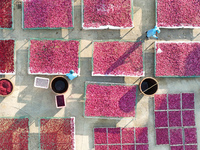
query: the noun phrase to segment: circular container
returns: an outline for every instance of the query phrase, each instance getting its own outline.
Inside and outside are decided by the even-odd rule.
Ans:
[[[51,80],[50,86],[52,90],[55,94],[62,94],[66,92],[67,92],[69,85],[67,80],[65,80],[67,79],[61,76],[57,76],[55,77]]]
[[[149,96],[154,96],[154,93],[155,95],[158,89],[158,84],[157,80],[151,77],[147,77],[145,78],[140,82],[139,87],[140,90],[142,94]]]
[[[12,81],[6,78],[0,78],[0,96],[1,96],[5,97],[9,95],[13,92],[14,87]],[[7,82],[2,82],[5,81]]]

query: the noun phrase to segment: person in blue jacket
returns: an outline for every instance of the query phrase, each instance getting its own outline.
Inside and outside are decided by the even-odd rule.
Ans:
[[[78,76],[76,75],[78,74],[74,73],[74,70],[70,70],[70,72],[66,74],[67,77],[71,80],[72,80]]]
[[[158,33],[160,33],[160,29],[159,28],[155,26],[154,28],[146,32],[147,34],[146,38],[147,37],[148,38],[152,36],[157,39],[159,38],[155,35]]]

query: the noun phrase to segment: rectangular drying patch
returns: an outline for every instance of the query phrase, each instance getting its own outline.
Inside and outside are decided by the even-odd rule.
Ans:
[[[121,142],[120,128],[108,128],[108,144],[120,144]]]
[[[134,76],[132,77],[144,76],[143,54],[143,49],[142,42],[122,41],[97,41],[93,43],[93,57],[92,61],[93,65],[93,70],[92,75],[95,76]]]
[[[185,144],[197,144],[197,130],[194,126],[193,128],[184,128],[185,142]]]
[[[162,145],[169,144],[168,133],[168,128],[159,128],[161,129],[156,129],[156,144],[158,145]]]
[[[194,109],[194,93],[182,93],[182,109]]]
[[[135,145],[122,145],[122,150],[135,150]]]
[[[116,150],[120,149],[127,150],[148,150],[149,147],[148,142],[148,128],[146,127],[119,128],[107,128],[101,127],[103,128],[94,128],[94,142],[95,150],[103,150],[112,149]]]
[[[95,128],[94,131],[94,138],[95,144],[107,144],[107,128]]]
[[[175,129],[170,129],[170,145],[182,145],[183,143],[183,141],[182,128],[177,128]]]
[[[111,29],[115,29],[132,28],[133,26],[133,4],[132,0],[124,0],[123,2],[120,0],[114,0],[110,1],[102,0],[83,0],[82,6],[82,17],[83,23],[82,25],[83,29],[105,29],[109,28]]]
[[[181,109],[181,95],[179,94],[168,94],[168,101],[169,109]]]
[[[73,2],[70,0],[23,0],[23,28],[26,29],[45,29],[66,28],[73,28]]]
[[[136,145],[136,150],[149,150],[149,145],[145,144],[143,145]]]
[[[108,150],[108,145],[95,145],[95,150]]]
[[[121,145],[108,145],[109,150],[121,150]]]
[[[135,143],[134,138],[134,128],[122,128],[122,142],[123,144],[128,143],[130,144],[133,143],[131,144]]]
[[[170,146],[171,150],[178,150],[176,149],[184,150],[184,146],[187,150],[193,149],[196,150],[197,138],[195,119],[194,100],[194,93],[181,93],[179,94],[161,94],[155,95],[155,106],[154,110],[155,116],[155,121],[156,141],[157,145],[160,145],[165,144],[170,142]],[[168,108],[165,110],[155,110],[163,107],[159,107],[162,105],[161,101],[165,101],[165,98],[167,102],[167,106],[163,105],[161,106],[164,106]],[[169,123],[169,126],[167,126],[167,123]]]
[[[185,150],[198,150],[197,145],[185,145]]]
[[[29,55],[29,73],[32,74],[46,74],[50,75],[59,74],[66,74],[70,72],[70,70],[74,70],[75,74],[79,74],[79,45],[80,45],[79,41],[73,40],[64,40],[36,39],[32,39],[30,42]]]
[[[156,26],[164,28],[183,28],[181,27],[191,28],[200,27],[200,19],[199,12],[200,4],[198,0],[197,1],[185,0],[176,1],[166,0],[157,0],[156,3],[157,8],[156,11],[156,16],[157,24]]]
[[[167,111],[155,111],[155,127],[168,127],[168,120]]]
[[[167,112],[169,113],[169,119],[168,117],[169,121],[169,127],[181,127],[182,126],[181,119],[181,111],[171,111]]]
[[[155,45],[155,54],[156,52],[155,61],[155,76],[160,77],[196,77],[200,76],[200,69],[196,66],[200,66],[200,42],[156,42]]]
[[[167,110],[167,94],[157,94],[154,96],[155,106],[155,110]]]
[[[10,29],[13,27],[13,2],[15,1],[11,0],[1,0],[0,3],[0,9],[1,7],[0,12],[0,29],[5,29],[3,28]]]
[[[0,74],[13,74],[15,73],[15,69],[14,58],[15,57],[14,54],[15,41],[13,40],[0,40],[0,65],[1,63],[0,68]]]
[[[135,115],[136,96],[137,86],[133,85],[124,85],[116,84],[104,83],[100,83],[86,82],[85,101],[85,108],[84,115],[87,117],[111,117],[115,118],[124,117],[134,117]]]
[[[170,146],[171,150],[184,150],[184,146],[180,145],[182,146]],[[190,148],[190,150],[191,150],[191,149]]]
[[[75,148],[75,119],[73,118],[44,118],[40,120],[40,147],[42,150],[47,149],[69,149],[74,150]]]
[[[146,127],[138,127],[140,128],[136,127],[135,130],[136,143],[148,143],[148,128]]]
[[[19,149],[28,150],[28,146],[29,130],[29,119],[27,118],[0,118],[0,149]]]
[[[195,126],[195,115],[194,110],[186,110],[182,111],[183,126]]]

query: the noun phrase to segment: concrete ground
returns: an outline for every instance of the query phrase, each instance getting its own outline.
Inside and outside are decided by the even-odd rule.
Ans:
[[[11,117],[28,116],[30,120],[30,138],[29,145],[31,150],[35,150],[39,149],[38,122],[40,117],[76,117],[76,150],[90,150],[94,149],[93,138],[93,127],[118,127],[147,126],[149,129],[149,150],[169,150],[169,146],[157,146],[155,143],[155,136],[153,110],[153,98],[141,95],[138,97],[137,110],[137,116],[134,120],[130,119],[122,119],[118,120],[108,119],[88,119],[83,117],[84,82],[87,81],[113,82],[120,83],[134,83],[138,84],[142,78],[120,77],[91,77],[91,64],[92,48],[91,41],[96,40],[121,39],[132,40],[145,40],[145,31],[155,26],[155,0],[134,0],[134,23],[135,27],[133,29],[117,30],[81,30],[81,4],[80,0],[75,0],[75,26],[73,30],[22,30],[22,17],[21,0],[15,0],[14,21],[14,30],[0,30],[0,39],[5,39],[14,38],[16,41],[16,74],[12,76],[6,75],[5,77],[9,78],[14,82],[15,86],[13,94],[5,98],[0,97],[0,117]],[[54,95],[51,89],[40,89],[33,86],[35,75],[27,75],[28,57],[28,42],[29,38],[54,38],[77,39],[81,39],[81,70],[80,77],[71,82],[69,91],[65,94],[67,103],[67,107],[62,109],[55,108]],[[157,78],[159,85],[158,93],[170,93],[191,92],[195,92],[195,109],[198,140],[200,140],[200,112],[200,78]],[[200,29],[178,29],[174,30],[162,29],[159,35],[159,41],[163,40],[168,41],[200,41]],[[144,49],[145,55],[145,76],[153,76],[154,39],[146,40]],[[40,76],[52,79],[55,76]],[[197,148],[200,149],[200,143]]]

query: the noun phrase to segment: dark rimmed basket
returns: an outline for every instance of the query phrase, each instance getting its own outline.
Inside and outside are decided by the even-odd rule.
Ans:
[[[140,92],[144,95],[148,96],[152,96],[153,97],[156,93],[158,89],[158,82],[155,78],[149,77],[147,77],[143,79],[139,84],[139,86]]]
[[[55,94],[60,95],[66,93],[69,87],[69,83],[68,83],[67,79],[62,76],[57,76],[55,77],[51,80],[50,87]]]

